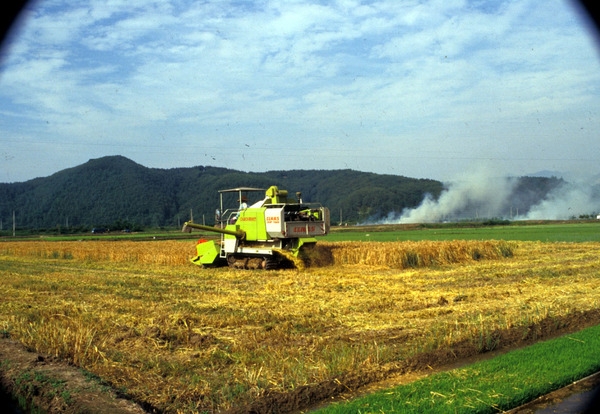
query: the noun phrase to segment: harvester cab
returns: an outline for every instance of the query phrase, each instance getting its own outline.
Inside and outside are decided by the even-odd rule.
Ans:
[[[281,190],[275,185],[266,190],[258,188],[243,187],[223,190],[219,190],[219,209],[216,210],[214,227],[196,224],[190,221],[184,224],[183,231],[190,232],[194,229],[220,233],[220,239],[199,242],[196,247],[197,255],[191,259],[192,263],[201,266],[222,266],[227,265],[234,268],[259,269],[266,269],[302,267],[306,259],[306,253],[316,245],[316,237],[328,234],[330,226],[329,209],[317,203],[304,203],[300,193],[296,193],[296,198],[289,198],[287,190]],[[262,192],[263,198],[258,198]]]

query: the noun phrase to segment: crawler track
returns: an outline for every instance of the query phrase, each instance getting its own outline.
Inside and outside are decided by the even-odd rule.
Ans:
[[[305,266],[303,261],[293,255],[289,252],[284,250],[276,250],[273,255],[253,256],[238,254],[232,254],[227,257],[227,263],[230,268],[237,269],[262,270],[291,269],[303,269]]]
[[[260,256],[237,254],[232,254],[228,256],[227,263],[230,268],[239,269],[262,269],[266,270],[285,269],[293,269],[302,270],[308,267],[318,267],[330,265],[333,261],[331,251],[325,247],[320,247],[313,243],[302,246],[298,255],[296,257],[291,251],[284,249],[273,249],[273,254]]]

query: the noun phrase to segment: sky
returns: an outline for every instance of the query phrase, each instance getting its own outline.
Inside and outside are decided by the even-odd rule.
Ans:
[[[566,0],[406,0],[340,1],[224,0],[190,1],[91,0],[87,1],[39,0],[29,3],[0,51],[0,183],[19,182],[49,175],[106,155],[121,155],[150,168],[214,166],[252,172],[298,169],[345,169],[447,181],[471,169],[497,176],[531,175],[543,171],[591,176],[600,174],[600,44],[594,27],[574,2]]]

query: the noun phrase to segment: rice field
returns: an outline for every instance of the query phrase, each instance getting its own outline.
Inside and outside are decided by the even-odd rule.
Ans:
[[[57,356],[87,370],[144,405],[167,413],[267,411],[276,406],[281,412],[304,409],[317,402],[399,373],[439,366],[475,354],[534,341],[577,326],[600,323],[600,243],[557,243],[486,241],[356,242],[324,242],[317,245],[328,262],[301,270],[260,271],[198,268],[188,262],[194,251],[194,241],[81,241],[57,242],[0,242],[0,269],[3,299],[0,303],[0,331],[39,353]]]

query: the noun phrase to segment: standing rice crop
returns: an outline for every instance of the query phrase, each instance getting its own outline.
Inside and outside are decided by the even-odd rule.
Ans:
[[[36,241],[6,242],[0,243],[0,252],[9,255],[48,259],[71,259],[79,261],[125,263],[141,263],[176,266],[188,265],[193,252],[193,244],[180,241],[165,240],[161,241],[84,241]]]
[[[475,260],[499,259],[513,256],[513,243],[504,241],[478,241],[457,240],[453,241],[425,241],[413,242],[409,241],[393,242],[352,242],[322,243],[318,245],[320,249],[330,250],[333,264],[344,265],[356,265],[383,266],[398,269],[446,265],[450,264],[463,263]]]
[[[477,260],[496,259],[510,257],[513,253],[513,243],[502,241],[474,241],[454,240],[456,241],[382,242],[318,242],[312,254],[311,262],[318,267],[326,265],[356,265],[383,266],[398,269],[447,265]],[[72,259],[82,261],[153,264],[175,266],[189,265],[189,258],[195,255],[195,242],[169,241],[63,241],[59,242],[45,241],[7,242],[0,244],[0,252],[10,255],[35,257],[49,259]]]

